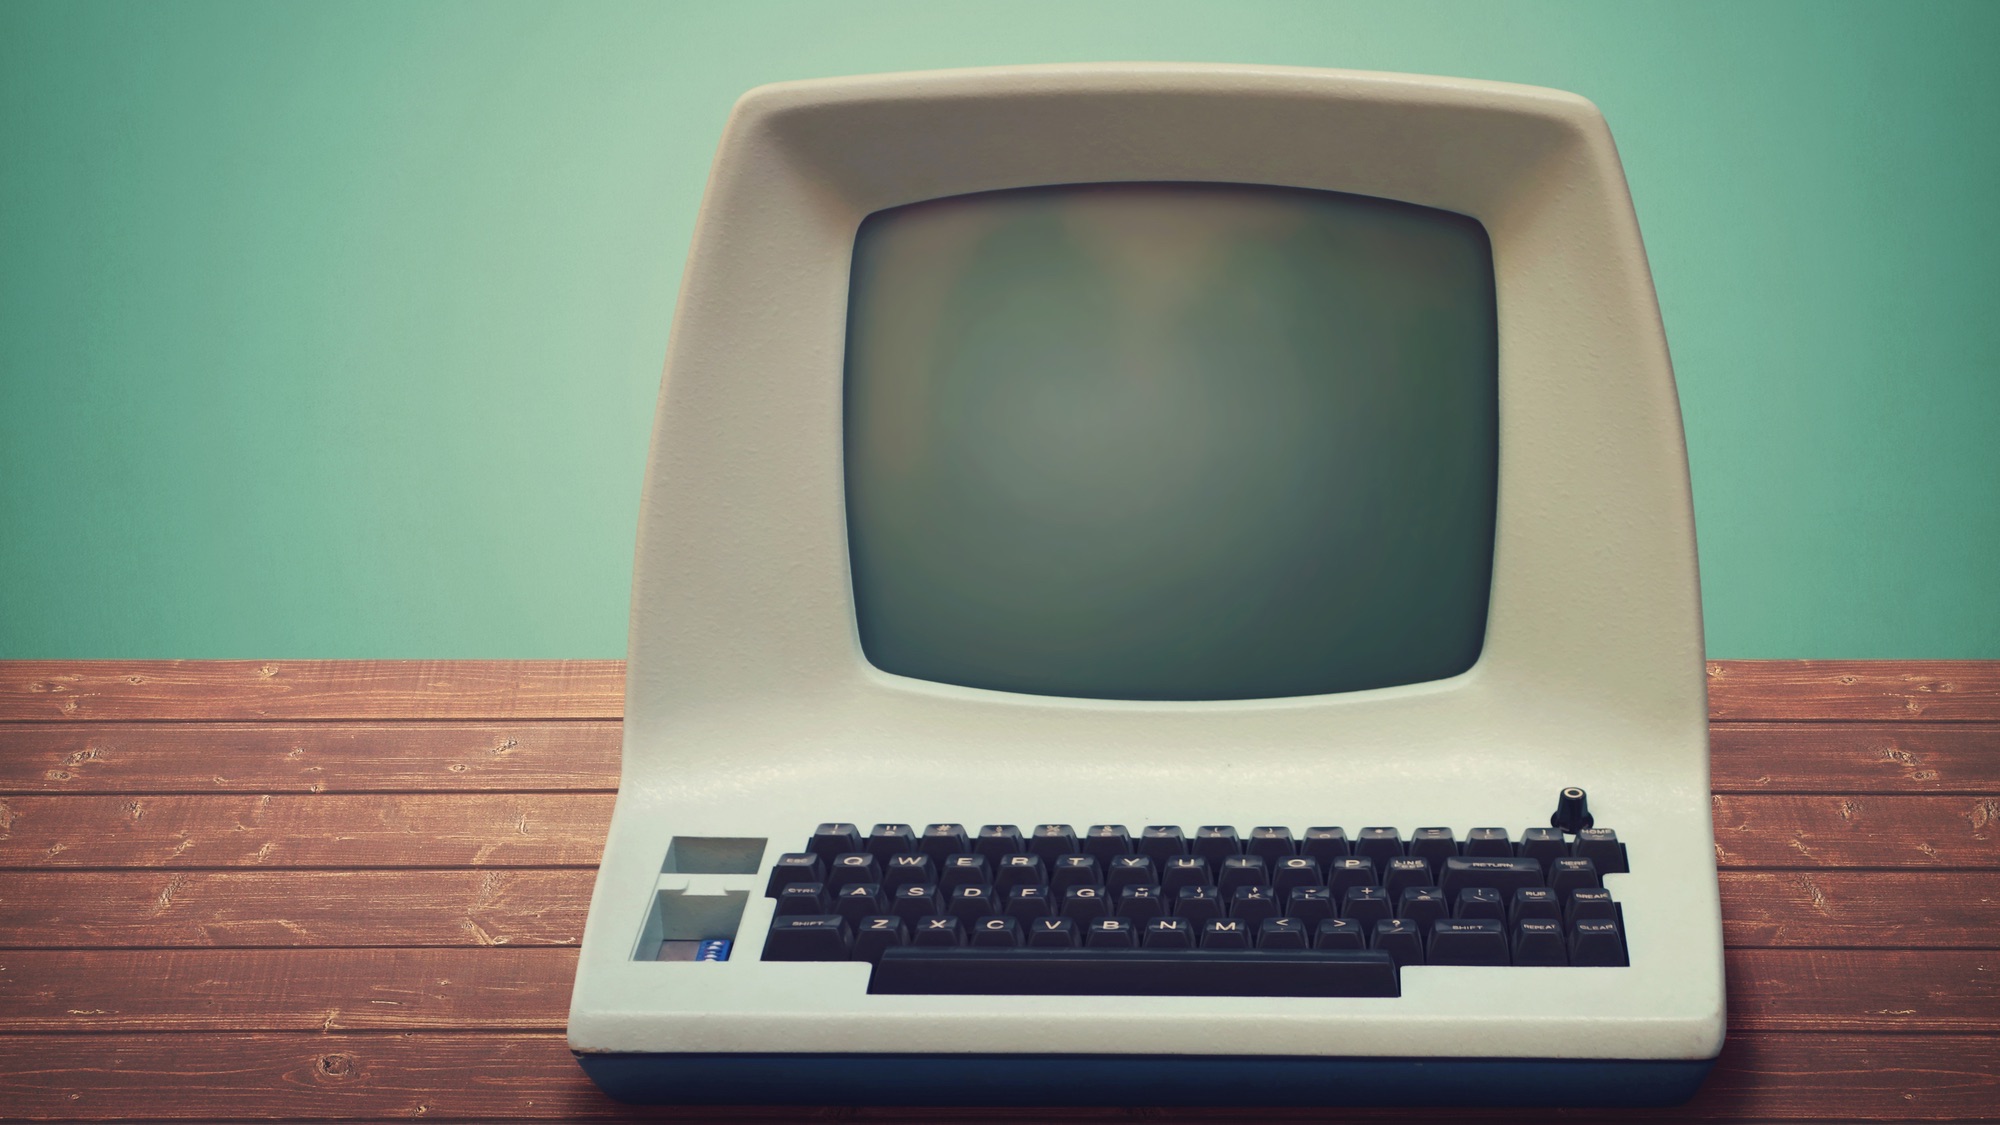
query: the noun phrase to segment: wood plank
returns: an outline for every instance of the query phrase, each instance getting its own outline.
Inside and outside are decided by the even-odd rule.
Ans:
[[[83,1031],[561,1030],[565,1027],[576,958],[574,948],[332,949],[17,950],[0,954],[0,1033]],[[2000,951],[1730,950],[1730,1027],[1737,1031],[1830,1031],[2000,1033]]]
[[[1983,723],[1761,723],[1718,722],[1710,730],[1712,787],[1718,793],[1777,792],[1848,794],[1863,793],[1959,793],[2000,794],[2000,725]]]
[[[440,1033],[415,1036],[334,1032],[311,1033],[23,1035],[7,1037],[8,1070],[4,1090],[10,1117],[78,1120],[332,1118],[602,1120],[641,1116],[605,1097],[587,1082],[558,1034]],[[1689,1107],[1655,1111],[1618,1111],[1620,1120],[1715,1121],[1770,1120],[1992,1120],[2000,1087],[2000,1041],[1991,1037],[1752,1033],[1732,1036],[1708,1084]],[[842,1110],[839,1120],[1049,1120],[1051,1111]],[[788,1107],[726,1111],[693,1107],[650,1111],[642,1117],[672,1119],[791,1119],[822,1114]],[[1602,1120],[1604,1111],[1535,1109],[1478,1115],[1481,1121]],[[1241,1111],[1165,1106],[1143,1117],[1181,1121],[1244,1121]],[[1058,1110],[1064,1120],[1131,1120],[1130,1109]],[[1328,1120],[1326,1110],[1258,1110],[1258,1120]],[[1342,1112],[1343,1120],[1408,1120],[1409,1109]]]
[[[174,947],[365,947],[537,945],[573,946],[579,941],[596,872],[583,869],[547,870],[484,870],[218,872],[108,871],[0,873],[0,949]]]
[[[1720,874],[1725,943],[1734,947],[1787,947],[1967,949],[2000,949],[2000,872],[1876,872],[1806,871],[1772,872],[1724,871]]]
[[[134,723],[25,723],[0,726],[0,794],[117,793],[343,793],[422,790],[435,792],[553,790],[612,791],[618,787],[621,724],[615,721],[523,721],[516,722]]]
[[[31,796],[0,799],[0,868],[93,867],[226,867],[544,866],[597,863],[614,801],[612,794],[407,793],[358,795],[98,796]]]
[[[394,719],[617,719],[623,715],[623,661],[603,660],[454,661],[248,661],[46,661],[0,661],[0,721],[263,720]]]
[[[2000,660],[1865,661],[1861,660],[1761,660],[1757,661],[1710,661],[1708,667],[1710,720],[1910,721],[2000,721]]]
[[[1718,864],[1734,868],[1789,867],[1916,867],[1965,869],[2000,867],[2000,797],[1915,796],[1717,795],[1713,801]]]

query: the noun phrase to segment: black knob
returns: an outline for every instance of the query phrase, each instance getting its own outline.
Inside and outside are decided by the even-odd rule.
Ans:
[[[1587,796],[1583,789],[1572,786],[1560,790],[1557,809],[1550,819],[1551,826],[1572,835],[1593,825],[1593,818],[1588,809]]]

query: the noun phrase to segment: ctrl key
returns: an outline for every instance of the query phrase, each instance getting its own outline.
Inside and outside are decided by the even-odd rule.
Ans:
[[[837,915],[792,915],[775,918],[766,938],[762,959],[769,961],[843,961],[849,959],[849,932],[845,920]]]

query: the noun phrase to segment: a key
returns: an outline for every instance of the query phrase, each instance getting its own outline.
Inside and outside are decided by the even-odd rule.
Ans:
[[[1354,845],[1355,853],[1370,859],[1379,871],[1390,859],[1403,856],[1405,852],[1399,830],[1393,827],[1364,827],[1360,831]]]
[[[1019,923],[1013,918],[995,915],[983,918],[969,925],[969,946],[988,948],[1014,948],[1022,944]]]
[[[866,850],[885,863],[892,856],[915,852],[917,847],[917,836],[909,824],[874,824],[867,839]]]
[[[1628,964],[1626,951],[1619,925],[1615,922],[1602,919],[1582,919],[1570,928],[1569,959],[1572,966],[1589,967],[1624,966]]]
[[[1330,861],[1350,854],[1349,844],[1343,828],[1334,826],[1319,826],[1306,828],[1300,844],[1300,854],[1320,861],[1323,865]]]
[[[1193,925],[1186,919],[1167,917],[1156,917],[1144,923],[1144,947],[1150,949],[1189,949],[1194,947]]]
[[[883,913],[887,908],[879,884],[849,884],[834,896],[833,911],[852,925],[857,925],[862,918]]]
[[[1311,924],[1337,916],[1336,904],[1329,890],[1322,886],[1311,886],[1293,889],[1286,897],[1286,914]]]
[[[1287,917],[1266,918],[1259,926],[1257,945],[1260,950],[1285,950],[1310,948],[1310,934],[1305,923],[1297,918]]]
[[[1615,922],[1619,920],[1618,904],[1612,899],[1611,891],[1598,887],[1577,889],[1571,893],[1565,906],[1565,923],[1573,928],[1578,921],[1584,919],[1601,919]]]
[[[947,857],[940,866],[939,885],[946,893],[958,887],[973,885],[983,886],[991,884],[989,865],[986,857],[973,854],[958,854]]]
[[[1499,827],[1478,827],[1470,830],[1461,850],[1463,856],[1471,858],[1512,858],[1515,854],[1507,829]]]
[[[1143,828],[1138,844],[1138,851],[1156,864],[1164,864],[1168,859],[1183,856],[1186,852],[1186,841],[1179,826],[1167,825],[1151,825]]]
[[[1392,897],[1397,896],[1406,888],[1434,885],[1430,863],[1420,856],[1406,856],[1389,859],[1384,868],[1382,884]]]
[[[912,926],[911,944],[917,946],[957,947],[962,944],[962,927],[959,919],[949,915],[933,915],[921,919]]]
[[[1454,903],[1454,918],[1470,920],[1488,919],[1499,922],[1506,922],[1507,912],[1506,904],[1499,891],[1489,887],[1471,887],[1459,892]]]
[[[1072,886],[1063,891],[1061,914],[1078,922],[1085,922],[1105,917],[1110,913],[1110,901],[1104,888],[1097,886]]]
[[[1237,918],[1216,918],[1202,923],[1201,944],[1202,949],[1239,950],[1252,948],[1252,923]]]
[[[1047,882],[1041,859],[1031,854],[1018,853],[1002,856],[993,861],[995,865],[993,877],[996,891],[1004,893],[1018,886],[1041,885]]]
[[[774,911],[775,916],[812,916],[828,914],[828,896],[822,883],[792,883],[780,889]]]
[[[1241,853],[1241,844],[1234,827],[1225,825],[1206,825],[1198,828],[1191,846],[1192,853],[1207,861],[1213,869],[1219,869],[1224,860]]]
[[[909,884],[897,888],[889,893],[890,913],[898,917],[907,926],[913,927],[923,918],[940,913],[942,909],[937,887],[929,884]]]
[[[1297,854],[1297,847],[1288,827],[1260,826],[1252,829],[1244,851],[1263,859],[1269,864],[1274,864],[1279,860]]]
[[[1394,916],[1393,907],[1386,890],[1378,886],[1348,888],[1342,899],[1341,916],[1354,920],[1367,926]]]
[[[1003,913],[1024,924],[1052,914],[1052,900],[1046,886],[1017,886],[1006,892]]]
[[[1263,885],[1268,882],[1265,861],[1259,857],[1247,855],[1236,855],[1223,860],[1217,881],[1218,888],[1227,893],[1244,886]]]
[[[1571,848],[1571,856],[1590,859],[1601,875],[1629,872],[1625,847],[1618,839],[1615,831],[1607,828],[1585,828],[1578,832],[1577,837]]]
[[[1053,892],[1061,893],[1073,887],[1098,885],[1101,881],[1099,861],[1094,856],[1078,854],[1059,856],[1053,862],[1050,874],[1050,885]]]
[[[899,918],[887,915],[864,916],[853,924],[851,956],[857,960],[877,962],[885,949],[905,944],[904,926]]]
[[[1121,887],[1116,900],[1116,915],[1141,923],[1168,914],[1167,905],[1158,886],[1146,884]]]
[[[1243,886],[1230,893],[1230,916],[1252,922],[1260,922],[1266,918],[1279,916],[1280,908],[1275,891],[1267,886]]]
[[[950,889],[947,902],[947,913],[957,918],[969,927],[977,920],[993,912],[996,908],[992,890],[984,885],[963,885]]]
[[[1028,946],[1032,948],[1073,948],[1077,943],[1075,922],[1069,918],[1057,917],[1044,917],[1025,923]]]
[[[1434,871],[1438,870],[1444,861],[1459,854],[1459,849],[1452,830],[1446,827],[1422,827],[1415,830],[1407,848],[1408,855],[1425,859]]]
[[[837,892],[846,886],[857,883],[882,883],[881,863],[871,854],[859,851],[851,851],[835,856],[829,865],[826,883],[830,890]]]
[[[1351,888],[1378,885],[1377,871],[1373,861],[1363,856],[1349,855],[1335,858],[1326,864],[1329,888],[1337,895]]]
[[[762,958],[768,961],[832,961],[849,959],[849,933],[845,921],[836,915],[776,917],[767,933]]]
[[[1510,954],[1505,927],[1501,922],[1494,920],[1443,919],[1432,923],[1426,961],[1433,965],[1471,965],[1504,966],[1509,964]]]
[[[1517,846],[1517,854],[1522,857],[1536,860],[1546,870],[1549,862],[1568,854],[1568,847],[1561,832],[1553,827],[1534,827],[1524,830]]]
[[[1066,824],[1042,824],[1035,827],[1028,841],[1028,851],[1046,861],[1052,861],[1059,857],[1076,853],[1078,849],[1077,839],[1071,826]]]
[[[862,851],[862,838],[857,827],[852,823],[830,822],[818,825],[808,843],[807,850],[828,864],[844,853]]]
[[[773,866],[766,887],[766,896],[775,898],[784,886],[795,883],[824,883],[824,867],[818,856],[810,852],[782,854]]]
[[[1517,925],[1526,920],[1545,920],[1559,922],[1562,916],[1560,899],[1556,892],[1546,887],[1517,888],[1511,895],[1509,921]]]
[[[1520,887],[1538,887],[1544,884],[1543,868],[1533,858],[1454,857],[1445,861],[1438,882],[1448,895],[1455,895],[1468,887],[1488,887],[1507,894]]]
[[[1335,918],[1322,920],[1315,925],[1314,947],[1318,949],[1339,949],[1358,950],[1366,947],[1366,933],[1360,923],[1350,919]]]
[[[1171,893],[1188,886],[1207,886],[1212,882],[1210,869],[1206,861],[1192,854],[1171,857],[1164,861],[1161,877],[1163,887]]]
[[[928,824],[919,840],[921,850],[935,861],[940,862],[952,856],[965,853],[969,850],[969,840],[963,825],[954,823]]]
[[[1371,948],[1388,953],[1399,966],[1424,964],[1424,952],[1421,931],[1415,922],[1402,919],[1388,919],[1373,923]]]
[[[1085,947],[1091,949],[1128,949],[1136,947],[1137,942],[1134,924],[1128,920],[1114,917],[1100,917],[1089,922],[1085,934]]]
[[[1175,895],[1173,916],[1185,918],[1197,923],[1210,919],[1225,916],[1225,902],[1217,889],[1207,886],[1194,887],[1182,887]]]
[[[1126,826],[1118,824],[1091,825],[1081,843],[1082,852],[1094,856],[1107,865],[1113,857],[1131,853],[1131,842]]]
[[[929,884],[935,882],[936,877],[932,857],[919,853],[906,853],[889,856],[883,859],[883,886],[892,891],[898,887],[911,884]]]
[[[1304,887],[1325,886],[1318,861],[1310,857],[1299,855],[1293,855],[1275,859],[1272,874],[1272,885],[1282,893]]]
[[[1586,888],[1595,888],[1601,886],[1599,874],[1592,860],[1583,858],[1566,857],[1552,860],[1549,866],[1548,884],[1560,895]]]
[[[1434,887],[1405,887],[1397,899],[1397,917],[1414,922],[1427,929],[1433,922],[1450,917],[1448,901],[1441,889]]]
[[[974,852],[987,858],[995,862],[1004,856],[1018,854],[1025,850],[1025,844],[1018,827],[1009,824],[983,825],[973,843]]]
[[[1106,886],[1114,892],[1128,886],[1154,884],[1158,882],[1152,858],[1141,855],[1120,855],[1110,859],[1106,873]]]
[[[1514,928],[1513,963],[1517,966],[1564,966],[1568,964],[1565,937],[1562,925],[1555,920],[1542,918],[1528,918],[1517,923]]]

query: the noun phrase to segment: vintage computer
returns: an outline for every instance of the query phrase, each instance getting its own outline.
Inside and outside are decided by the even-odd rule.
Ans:
[[[753,90],[736,105],[712,168],[674,323],[644,489],[633,595],[621,787],[583,939],[568,1040],[596,1083],[630,1101],[847,1103],[1648,1103],[1689,1097],[1724,1041],[1722,944],[1709,811],[1703,653],[1690,496],[1675,386],[1637,225],[1608,128],[1592,104],[1568,93],[1480,81],[1282,68],[1133,64],[1002,68],[788,83]]]

